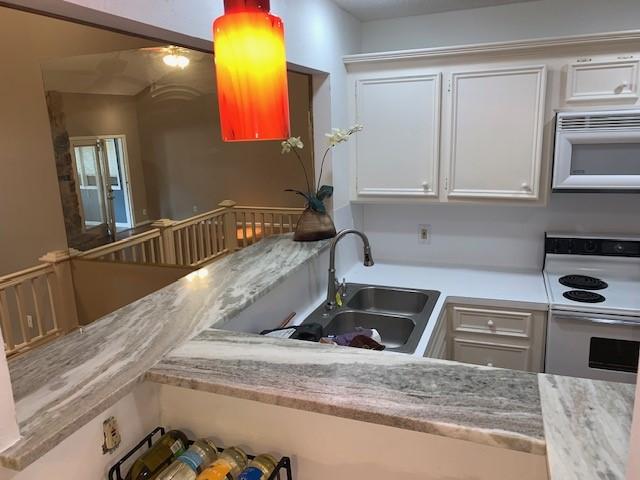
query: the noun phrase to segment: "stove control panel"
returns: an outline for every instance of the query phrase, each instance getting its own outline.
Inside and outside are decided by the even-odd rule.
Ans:
[[[640,257],[640,240],[626,240],[586,237],[569,237],[547,236],[545,242],[545,253],[552,254],[594,255],[601,256],[615,256]]]

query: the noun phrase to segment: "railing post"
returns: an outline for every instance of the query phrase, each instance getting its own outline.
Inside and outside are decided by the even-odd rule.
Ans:
[[[81,252],[74,249],[68,249],[49,252],[39,258],[39,261],[49,264],[53,267],[54,274],[56,279],[55,287],[58,291],[58,295],[53,295],[53,301],[56,307],[56,316],[58,327],[64,333],[70,332],[79,326],[79,320],[77,309],[76,299],[71,266],[71,260]]]
[[[239,249],[237,238],[237,223],[235,215],[234,208],[236,206],[236,202],[229,200],[224,200],[218,204],[218,206],[226,209],[223,219],[224,232],[225,246],[228,252],[232,253]]]
[[[160,219],[153,222],[152,226],[160,230],[160,241],[162,245],[162,249],[161,262],[166,264],[173,265],[177,264],[175,243],[173,231],[171,227],[177,223],[173,220],[167,219]]]

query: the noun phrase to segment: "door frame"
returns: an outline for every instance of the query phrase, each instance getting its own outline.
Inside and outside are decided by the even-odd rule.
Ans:
[[[124,198],[125,208],[130,225],[116,223],[116,227],[127,228],[133,228],[137,225],[133,200],[131,184],[131,180],[126,135],[122,134],[115,135],[74,136],[69,138],[71,154],[74,161],[74,173],[77,177],[77,165],[75,157],[74,142],[85,145],[90,142],[97,143],[109,139],[120,139],[122,146],[122,167],[126,178],[122,187],[123,189],[126,188]],[[76,177],[76,186],[77,194],[79,194],[79,184]],[[80,205],[81,213],[84,222],[84,214],[82,205]]]

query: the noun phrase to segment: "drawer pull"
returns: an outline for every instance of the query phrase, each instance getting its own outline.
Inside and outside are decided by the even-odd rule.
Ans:
[[[486,366],[488,367],[492,367],[494,366],[493,363],[489,362],[488,362]]]
[[[487,323],[488,327],[492,329],[495,325],[493,320],[489,320]]]

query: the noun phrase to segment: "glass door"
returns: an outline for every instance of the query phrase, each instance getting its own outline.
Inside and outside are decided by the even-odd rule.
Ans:
[[[72,138],[71,142],[77,181],[78,195],[81,206],[81,213],[85,229],[93,228],[105,224],[111,237],[115,241],[115,235],[118,230],[133,228],[134,224],[126,158],[125,140],[124,136],[106,136],[104,137],[92,137]]]
[[[77,187],[80,201],[82,219],[85,229],[93,228],[103,224],[108,224],[108,218],[106,202],[106,194],[104,190],[104,185],[100,155],[100,147],[98,141],[90,142],[85,142],[72,140],[74,162],[76,170]]]

